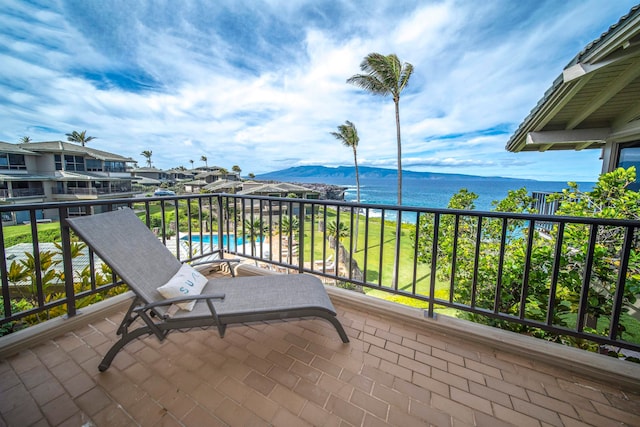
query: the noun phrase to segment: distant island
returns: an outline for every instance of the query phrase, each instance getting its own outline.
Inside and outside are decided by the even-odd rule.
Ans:
[[[257,175],[255,179],[264,180],[272,180],[289,181],[293,180],[302,181],[309,181],[310,178],[316,180],[325,178],[338,179],[355,178],[355,167],[351,166],[328,167],[322,166],[299,166]],[[535,182],[535,180],[528,180],[499,177],[491,177],[460,174],[437,173],[431,172],[419,172],[407,170],[403,170],[403,179],[412,179],[449,180],[453,179],[458,181],[467,180],[474,181],[485,180],[526,181],[530,181]],[[371,178],[397,178],[397,170],[393,169],[361,166],[359,169],[360,178],[364,179]]]
[[[463,189],[478,195],[475,205],[478,210],[490,211],[494,202],[504,199],[511,190],[525,188],[530,195],[534,194],[559,192],[568,187],[566,182],[498,177],[494,177],[403,170],[403,205],[408,206],[435,208],[446,208],[452,196]],[[354,166],[327,167],[323,166],[300,166],[267,173],[256,176],[257,180],[288,182],[306,186],[320,193],[320,198],[344,200],[351,202],[356,201],[355,170]],[[372,167],[359,167],[361,190],[361,203],[372,204],[395,205],[397,198],[397,171],[393,169]],[[593,183],[579,183],[580,188],[588,190],[593,187]]]

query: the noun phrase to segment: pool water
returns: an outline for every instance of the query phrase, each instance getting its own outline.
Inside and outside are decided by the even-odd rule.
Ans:
[[[202,242],[204,244],[208,244],[212,243],[215,247],[219,246],[219,241],[217,234],[212,236],[208,235],[199,236],[201,235],[191,235],[191,244],[198,244]],[[222,246],[227,247],[228,238],[232,239],[229,248],[231,250],[235,250],[237,246],[241,246],[245,243],[243,237],[238,237],[236,240],[234,235],[223,235],[223,241]],[[184,236],[180,240],[188,241],[190,237]],[[259,242],[260,238],[255,241]]]

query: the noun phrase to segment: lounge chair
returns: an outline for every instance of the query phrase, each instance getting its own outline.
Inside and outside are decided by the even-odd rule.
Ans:
[[[200,295],[187,296],[165,299],[157,289],[173,279],[184,266],[175,257],[129,208],[99,214],[66,219],[67,224],[132,289],[135,297],[117,331],[121,337],[106,354],[99,366],[99,371],[105,371],[119,351],[129,342],[139,337],[154,334],[160,341],[164,340],[169,332],[191,328],[216,326],[222,339],[228,324],[308,317],[318,317],[328,320],[335,328],[344,344],[349,341],[323,285],[319,279],[306,274],[241,277],[207,280]],[[192,311],[177,308],[176,304],[188,303],[196,301]],[[128,328],[139,318],[144,323],[132,331]],[[229,262],[222,259],[214,262]]]

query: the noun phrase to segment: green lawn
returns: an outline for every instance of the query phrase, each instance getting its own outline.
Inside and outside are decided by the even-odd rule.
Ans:
[[[4,239],[4,243],[5,247],[10,247],[20,243],[32,243],[31,224],[25,224],[23,225],[7,226],[3,227]],[[50,223],[38,223],[37,226],[39,241],[45,242],[56,241],[60,241],[60,225],[57,221]]]
[[[392,280],[395,254],[396,234],[395,221],[383,221],[379,218],[369,218],[369,226],[366,230],[364,216],[359,216],[357,247],[353,257],[362,271],[366,272],[366,281],[375,287],[392,288]],[[415,255],[411,236],[415,225],[403,223],[401,228],[400,243],[400,263],[398,267],[398,290],[413,292]],[[313,224],[308,218],[305,222],[304,255],[306,261],[310,261],[312,248],[314,261],[324,260],[323,249],[325,237],[323,232],[318,230],[318,220],[324,219],[321,214],[316,216]],[[415,272],[415,294],[429,295],[430,277],[430,265],[418,263]],[[327,241],[326,248],[326,256],[332,254],[335,260],[335,249],[330,248]],[[327,222],[334,220],[336,215],[334,211],[327,211]],[[448,289],[448,284],[436,281],[436,289]],[[347,249],[352,245],[348,238],[343,238],[342,243]],[[341,222],[349,223],[347,215],[341,214]],[[311,242],[311,226],[315,228],[313,242]],[[381,231],[384,226],[382,245],[380,241]],[[365,265],[365,252],[367,253],[367,260]],[[368,243],[365,251],[365,240]]]

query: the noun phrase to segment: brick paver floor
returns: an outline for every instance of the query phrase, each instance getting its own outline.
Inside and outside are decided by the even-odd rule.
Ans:
[[[163,344],[152,336],[132,342],[119,353],[110,369],[100,374],[96,366],[115,339],[115,330],[121,314],[88,325],[0,361],[0,425],[17,426],[224,426],[266,425],[287,426],[505,426],[610,426],[617,425],[640,426],[640,395],[572,375],[548,365],[453,338],[371,314],[355,305],[335,300],[336,308],[352,342],[343,345],[330,323],[320,319],[230,326],[224,339],[218,338],[216,328],[170,334]]]

